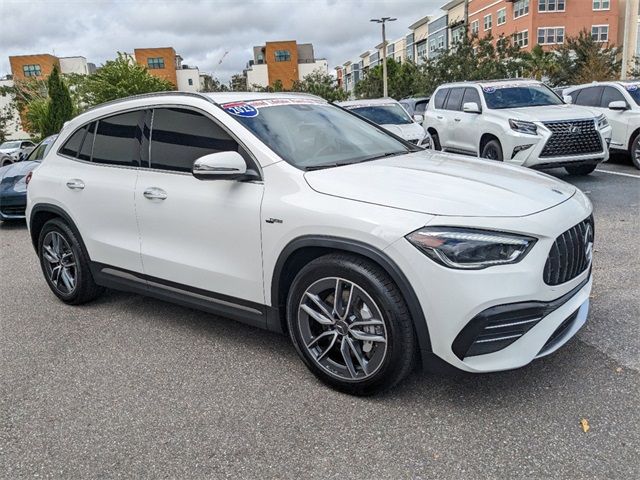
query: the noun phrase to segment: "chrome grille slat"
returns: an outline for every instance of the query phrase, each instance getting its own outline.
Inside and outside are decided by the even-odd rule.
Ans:
[[[539,156],[541,157],[552,157],[577,155],[603,152],[603,147],[602,142],[596,127],[594,120],[575,120],[571,121],[564,121],[542,122],[552,133]]]

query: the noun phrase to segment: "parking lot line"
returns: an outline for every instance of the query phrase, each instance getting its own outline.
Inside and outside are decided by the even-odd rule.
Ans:
[[[597,172],[607,173],[610,174],[640,179],[640,175],[635,175],[626,173],[610,171],[608,170],[596,169]]]

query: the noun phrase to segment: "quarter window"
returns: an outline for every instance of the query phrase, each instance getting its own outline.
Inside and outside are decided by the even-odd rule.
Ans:
[[[100,164],[140,167],[140,147],[145,110],[140,110],[121,114],[98,120],[92,155],[92,161]]]
[[[23,68],[23,73],[25,77],[40,76],[41,74],[41,68],[39,64],[30,64],[28,65],[24,65]]]
[[[87,130],[87,124],[74,132],[65,143],[60,150],[60,154],[75,158],[78,156],[78,152],[80,151],[85,134]]]
[[[278,62],[286,62],[290,61],[291,57],[290,52],[289,50],[276,50],[275,53],[275,61]]]
[[[239,151],[239,145],[228,133],[206,116],[192,110],[177,108],[162,108],[154,110],[151,137],[151,167],[157,169],[182,172],[191,172],[194,161],[204,155],[224,151]]]
[[[147,64],[149,69],[164,69],[165,65],[164,58],[160,57],[156,57],[154,58],[148,58],[147,60]]]
[[[529,12],[529,0],[517,0],[514,4],[514,19],[517,18],[521,17],[528,14]]]

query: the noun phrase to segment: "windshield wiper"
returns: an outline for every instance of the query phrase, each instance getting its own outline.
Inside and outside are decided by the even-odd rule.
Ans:
[[[305,167],[305,171],[309,171],[318,170],[343,166],[366,162],[383,158],[409,153],[411,152],[385,152],[387,153],[380,154],[351,161],[339,162],[335,162],[324,164],[314,165]]]

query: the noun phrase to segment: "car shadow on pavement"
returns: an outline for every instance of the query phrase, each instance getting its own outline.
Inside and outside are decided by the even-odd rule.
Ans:
[[[0,221],[0,230],[15,230],[26,229],[26,222],[23,220],[11,220],[9,221]]]

